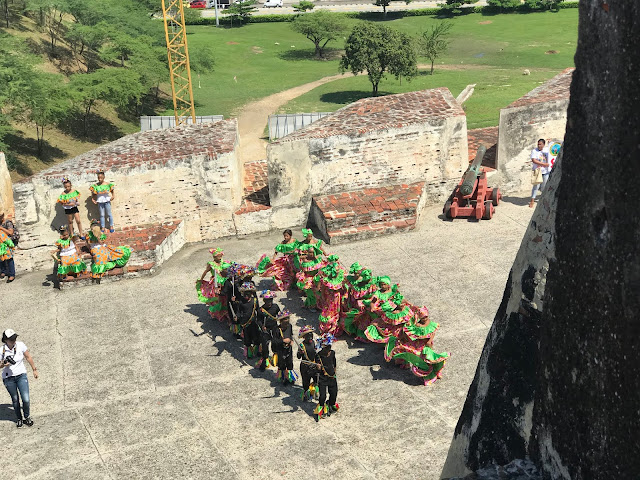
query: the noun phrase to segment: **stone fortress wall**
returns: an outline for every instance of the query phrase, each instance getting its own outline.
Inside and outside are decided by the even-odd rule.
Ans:
[[[497,165],[501,174],[500,185],[503,190],[518,190],[530,186],[530,178],[531,166],[528,161],[531,150],[536,147],[538,138],[563,140],[567,118],[567,110],[569,102],[569,91],[574,68],[568,68],[558,75],[528,93],[500,111],[499,134],[497,150]]]
[[[80,210],[84,229],[88,230],[91,218],[99,218],[98,207],[91,202],[89,186],[96,182],[96,171],[103,168],[106,172],[106,180],[115,182],[114,221],[118,229],[131,226],[180,220],[184,221],[184,235],[186,243],[235,234],[232,215],[242,200],[242,169],[238,162],[236,150],[238,142],[236,119],[166,130],[154,130],[129,135],[41,172],[13,185],[13,196],[15,203],[15,219],[21,233],[20,249],[16,253],[16,264],[20,271],[50,268],[51,260],[47,253],[57,237],[55,229],[67,223],[63,208],[55,202],[63,190],[61,180],[66,175],[82,195]]]
[[[376,199],[377,189],[388,192],[395,185],[399,191],[413,192],[419,183],[422,194],[411,202],[407,226],[413,229],[425,204],[443,202],[457,183],[473,155],[468,145],[477,148],[472,137],[478,133],[490,134],[482,141],[489,148],[497,142],[497,171],[491,181],[505,193],[522,190],[529,180],[528,153],[538,138],[563,138],[571,72],[569,68],[501,111],[499,139],[495,139],[495,128],[467,132],[465,112],[446,88],[442,88],[360,100],[269,145],[266,161],[242,165],[236,153],[239,140],[236,119],[131,134],[13,184],[13,196],[7,167],[0,159],[0,198],[4,210],[11,215],[15,204],[15,219],[22,236],[15,262],[19,272],[51,268],[49,253],[57,236],[55,230],[66,222],[62,207],[55,202],[62,191],[61,178],[67,175],[82,194],[83,227],[88,230],[90,218],[99,218],[98,208],[90,200],[89,187],[96,179],[95,170],[105,169],[107,180],[115,183],[114,219],[117,229],[181,220],[185,243],[196,242],[309,224],[311,203],[322,204],[322,196],[346,195],[351,198],[373,199],[366,205],[355,204],[350,228],[359,229],[357,217],[369,218],[368,211],[386,209],[388,197]],[[251,182],[258,171],[264,172],[260,192],[251,189]],[[406,205],[388,200],[392,208],[403,209]],[[382,212],[380,216],[393,222],[394,216]],[[257,205],[252,203],[256,195],[264,197]]]
[[[467,138],[466,115],[447,88],[434,89],[360,100],[310,125],[273,143],[268,146],[269,189],[274,215],[285,217],[290,226],[306,221],[312,196],[423,181],[428,189],[443,182],[457,181],[467,165]]]

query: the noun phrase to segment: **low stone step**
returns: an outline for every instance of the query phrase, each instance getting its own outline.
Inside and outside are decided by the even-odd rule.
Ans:
[[[105,274],[101,280],[101,284],[128,278],[151,274],[165,261],[180,249],[185,244],[183,221],[175,220],[158,224],[151,224],[126,227],[113,233],[108,233],[107,244],[115,246],[129,246],[132,250],[132,254],[125,267],[116,267]],[[87,272],[86,274],[80,276],[58,281],[57,275],[53,275],[60,289],[65,289],[94,284],[90,276]],[[89,269],[91,264],[91,256],[86,250],[85,242],[79,241],[79,245],[83,251],[82,256]]]
[[[369,188],[347,192],[313,197],[310,216],[311,222],[316,226],[320,236],[330,243],[349,239],[364,238],[381,234],[392,233],[400,229],[409,229],[414,228],[417,215],[417,210],[424,185],[423,181],[412,184],[406,184],[394,185],[376,188]]]

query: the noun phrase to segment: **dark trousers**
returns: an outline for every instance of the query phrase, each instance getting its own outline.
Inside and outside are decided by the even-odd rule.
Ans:
[[[260,332],[257,325],[253,321],[247,325],[247,326],[243,327],[243,341],[244,345],[248,347],[254,345],[261,345]]]
[[[329,406],[335,406],[338,390],[337,382],[336,378],[326,377],[321,375],[318,382],[319,392],[319,405],[325,405],[325,403]],[[327,389],[329,393],[329,398],[328,403],[326,400]]]
[[[2,261],[0,263],[0,273],[4,274],[9,277],[15,277],[15,265],[14,260],[12,257],[11,259]]]
[[[315,368],[311,368],[307,365],[301,363],[300,369],[302,380],[303,393],[307,391],[312,381],[317,382],[317,371]]]
[[[278,358],[278,366],[277,364],[279,370],[293,370],[293,360],[292,349],[291,347],[287,348],[282,347],[277,350]]]
[[[264,332],[260,332],[261,351],[261,355],[263,359],[267,359],[269,356],[269,348],[270,336],[269,334]]]

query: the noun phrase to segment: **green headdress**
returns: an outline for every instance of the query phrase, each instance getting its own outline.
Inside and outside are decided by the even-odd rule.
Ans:
[[[305,229],[303,228],[302,230],[302,234],[304,237],[311,236],[313,233],[311,229]]]

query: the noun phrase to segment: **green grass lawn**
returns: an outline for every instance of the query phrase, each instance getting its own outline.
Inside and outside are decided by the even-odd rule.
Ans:
[[[498,110],[566,67],[572,66],[576,46],[578,15],[576,8],[556,12],[495,15],[475,14],[454,18],[449,51],[439,62],[452,66],[456,65],[458,69],[436,70],[435,75],[421,75],[410,82],[402,81],[402,85],[391,76],[380,84],[380,92],[391,93],[446,86],[456,95],[468,84],[477,83],[475,93],[466,105],[470,128],[497,124]],[[233,116],[246,103],[286,89],[338,73],[338,54],[332,60],[314,61],[312,44],[305,37],[292,31],[288,23],[247,24],[240,28],[217,28],[209,26],[188,26],[189,49],[193,50],[204,44],[214,45],[216,58],[215,72],[193,77],[197,113]],[[369,96],[371,88],[366,76],[351,78],[346,78],[322,86],[286,105],[281,111],[289,112],[332,111],[356,99]],[[443,20],[432,17],[409,17],[385,22],[390,26],[414,36]],[[343,47],[343,40],[328,45],[338,49]],[[530,76],[521,75],[524,68],[532,71]],[[349,20],[354,26],[359,20]],[[553,50],[555,54],[544,53]]]
[[[455,97],[469,84],[476,84],[473,96],[463,105],[467,115],[468,128],[479,128],[497,125],[499,120],[499,110],[554,75],[556,71],[532,71],[530,76],[523,76],[521,69],[499,69],[492,66],[480,69],[450,70],[435,70],[434,75],[429,75],[428,71],[420,71],[420,74],[409,82],[404,79],[400,82],[391,76],[381,84],[379,95],[405,92],[447,86]],[[312,112],[317,111],[325,112],[334,111],[354,101],[371,96],[371,85],[366,74],[354,77],[350,74],[345,74],[345,78],[321,86],[284,105],[278,113]]]

